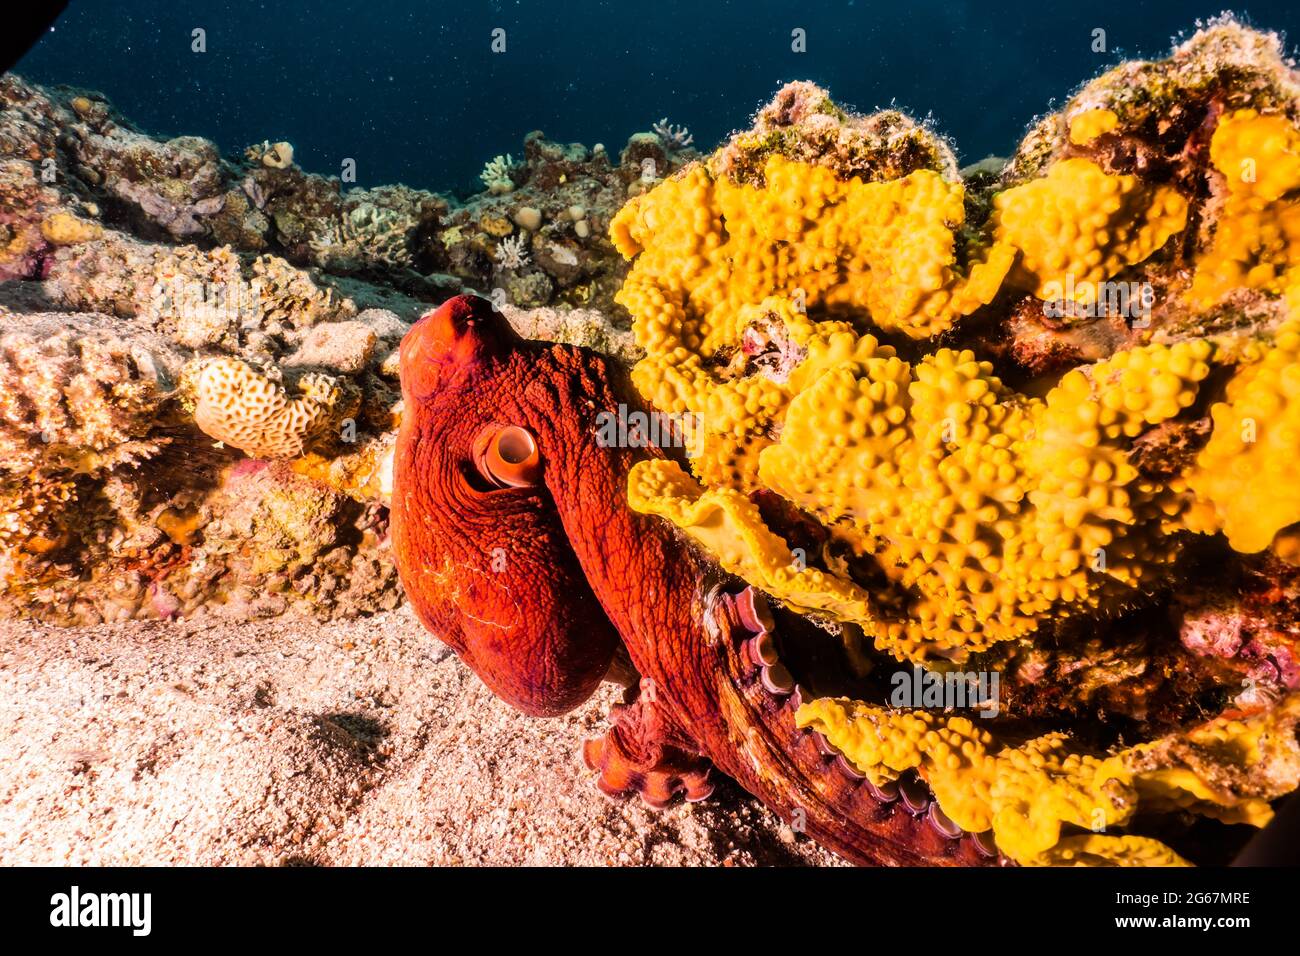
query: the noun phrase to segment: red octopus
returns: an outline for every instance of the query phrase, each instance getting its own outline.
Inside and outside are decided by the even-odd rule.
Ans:
[[[712,767],[731,777],[795,828],[854,862],[885,865],[994,863],[998,858],[986,834],[966,834],[943,815],[919,778],[881,789],[872,786],[817,734],[795,728],[794,714],[809,676],[830,642],[802,638],[805,621],[767,606],[760,594],[724,573],[666,522],[631,511],[626,499],[627,472],[640,457],[664,454],[657,448],[606,447],[598,439],[600,415],[640,406],[616,368],[586,349],[521,340],[485,299],[460,295],[419,320],[402,341],[400,358],[404,411],[395,458],[392,530],[397,564],[408,596],[423,625],[452,648],[496,694],[529,715],[558,715],[583,703],[604,678],[623,679],[630,687],[604,738],[587,742],[584,755],[602,790],[617,797],[638,793],[653,806],[710,796]]]

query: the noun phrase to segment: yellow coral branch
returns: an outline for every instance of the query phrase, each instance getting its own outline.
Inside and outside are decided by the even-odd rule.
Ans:
[[[1300,694],[1291,695],[1267,713],[1243,719],[1219,718],[1191,731],[1098,757],[1073,751],[1065,734],[1049,733],[1015,747],[999,747],[991,734],[966,717],[949,717],[924,711],[894,711],[852,700],[822,698],[800,706],[796,724],[819,731],[875,784],[880,785],[914,769],[927,781],[944,813],[964,829],[978,833],[991,829],[999,849],[1011,859],[1027,865],[1185,865],[1185,861],[1160,842],[1139,836],[1106,834],[1106,830],[1131,824],[1139,807],[1161,811],[1181,809],[1232,822],[1263,826],[1272,818],[1268,800],[1294,789],[1300,781],[1300,750],[1294,731],[1300,715]],[[1220,780],[1262,766],[1267,789],[1246,793],[1223,786]],[[1199,759],[1193,766],[1182,753],[1192,749]]]

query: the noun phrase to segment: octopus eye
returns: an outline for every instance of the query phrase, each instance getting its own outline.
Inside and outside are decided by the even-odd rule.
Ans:
[[[521,488],[536,486],[540,482],[541,470],[540,453],[535,436],[528,430],[519,426],[503,426],[485,434],[486,441],[477,461],[480,472],[497,486]]]

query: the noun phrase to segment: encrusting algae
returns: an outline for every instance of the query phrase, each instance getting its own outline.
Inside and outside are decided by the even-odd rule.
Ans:
[[[1261,93],[1265,108],[1221,111],[1208,148],[1209,200],[1105,151],[1125,135],[1118,112],[1100,104],[1073,114],[1051,160],[992,193],[985,222],[969,222],[965,183],[932,168],[878,181],[774,154],[742,182],[728,175],[726,147],[629,202],[610,225],[613,242],[634,263],[620,295],[645,355],[632,381],[656,408],[685,417],[702,451],[686,470],[674,460],[642,461],[628,479],[631,506],[669,519],[731,572],[797,611],[862,630],[878,650],[901,660],[942,666],[1009,641],[1031,642],[1041,626],[1080,614],[1107,615],[1158,589],[1191,533],[1220,533],[1240,553],[1260,552],[1300,516],[1293,471],[1300,427],[1300,127]],[[1272,816],[1267,801],[1295,788],[1300,761],[1289,751],[1273,792],[1227,792],[1215,780],[1258,763],[1270,746],[1294,745],[1299,696],[1258,715],[1214,721],[1177,739],[1212,754],[1201,769],[1161,761],[1173,738],[1088,757],[1057,733],[1005,747],[969,720],[827,698],[803,704],[799,724],[818,730],[875,784],[916,769],[954,822],[970,832],[992,829],[1001,852],[1020,863],[1179,864],[1179,855],[1155,839],[1101,832],[1130,822],[1137,810],[1175,808],[1260,827]],[[1186,320],[1062,374],[1051,388],[1010,389],[974,350],[933,343],[1003,295],[1092,304],[1109,281],[1168,272],[1184,262],[1186,278],[1160,285]],[[1208,415],[1209,442],[1175,468],[1148,469],[1134,455],[1136,441]],[[1197,319],[1242,290],[1270,297],[1279,320],[1225,332]],[[820,554],[795,546],[761,504],[774,498],[821,527]]]

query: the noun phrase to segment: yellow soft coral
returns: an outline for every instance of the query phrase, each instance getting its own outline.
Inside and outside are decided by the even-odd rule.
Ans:
[[[707,355],[733,338],[738,308],[774,295],[802,299],[802,307],[869,313],[877,326],[922,338],[950,328],[954,320],[993,299],[1010,264],[1011,251],[999,246],[964,270],[958,265],[956,229],[964,221],[964,188],[927,169],[887,182],[840,181],[827,168],[794,162],[774,154],[765,164],[763,189],[714,178],[702,164],[630,201],[611,222],[611,237],[623,256],[639,255],[617,299],[633,313],[638,344],[665,361],[676,348]]]
[[[1279,530],[1300,520],[1300,483],[1295,480],[1296,457],[1300,446],[1300,319],[1293,319],[1280,326],[1259,362],[1246,365],[1229,383],[1225,400],[1210,409],[1215,427],[1187,480],[1202,504],[1190,519],[1194,529],[1209,532],[1222,529],[1236,551],[1256,552],[1268,546]]]
[[[1174,187],[1112,172],[1082,156],[1053,162],[1037,177],[993,196],[993,213],[978,233],[965,225],[963,186],[928,170],[869,184],[774,155],[746,185],[733,182],[705,163],[691,167],[626,206],[610,226],[616,247],[635,261],[620,296],[646,355],[632,375],[642,394],[666,412],[692,412],[704,443],[689,475],[672,461],[641,462],[628,480],[632,508],[668,518],[733,572],[794,608],[840,621],[900,660],[953,659],[1031,634],[1046,621],[1111,607],[1157,584],[1184,531],[1225,532],[1234,548],[1256,551],[1300,516],[1300,497],[1286,473],[1300,440],[1300,318],[1259,341],[1188,337],[1186,328],[1065,373],[1051,390],[1017,394],[971,351],[941,348],[898,352],[865,331],[932,339],[995,298],[1003,283],[1085,306],[1100,299],[1101,284],[1150,259],[1188,226],[1188,202]],[[799,709],[799,725],[817,728],[877,785],[913,770],[926,779],[947,815],[967,830],[990,831],[1008,857],[1030,864],[1180,864],[1177,853],[1151,838],[1102,831],[1129,826],[1137,810],[1184,811],[1261,827],[1272,814],[1268,801],[1295,788],[1300,770],[1295,734],[1300,694],[1261,717],[1227,720],[1106,755],[1081,754],[1058,732],[1006,747],[973,721],[920,711],[896,712],[853,701],[818,700]],[[1209,153],[1224,183],[1197,221],[1212,224],[1211,245],[1197,260],[1188,298],[1205,308],[1239,287],[1283,295],[1300,310],[1300,132],[1282,118],[1244,110],[1221,118]],[[1237,368],[1212,416],[1215,430],[1192,470],[1165,459],[1159,439],[1134,456],[1134,441],[1190,415],[1214,361]],[[774,494],[820,522],[828,538],[820,554],[802,555],[765,524],[755,493]],[[1122,127],[1116,112],[1098,108],[1074,114],[1067,133],[1073,146],[1086,146]],[[1176,452],[1182,430],[1165,430]]]
[[[1069,374],[1042,400],[1010,392],[970,351],[941,350],[911,365],[866,337],[817,354],[816,370],[792,372],[787,383],[800,383],[775,438],[767,438],[758,458],[757,482],[815,516],[860,557],[873,557],[897,590],[871,596],[829,568],[814,578],[784,573],[791,561],[784,543],[765,527],[756,508],[727,505],[727,522],[710,517],[728,501],[748,502],[733,489],[702,489],[670,462],[637,465],[630,480],[631,507],[670,518],[702,542],[733,571],[782,600],[862,627],[880,649],[917,661],[938,652],[950,657],[1029,633],[1046,614],[1095,607],[1103,597],[1148,582],[1175,551],[1165,532],[1184,505],[1179,490],[1144,479],[1127,459],[1127,442],[1146,428],[1173,418],[1193,402],[1213,349],[1206,340],[1138,348]],[[809,593],[810,580],[824,588],[819,595]]]
[[[1287,197],[1300,187],[1300,132],[1281,116],[1262,116],[1253,110],[1239,110],[1221,119],[1211,141],[1211,161],[1224,178],[1227,195],[1217,216],[1212,246],[1199,258],[1190,296],[1194,306],[1210,307],[1234,289],[1245,288],[1280,293],[1300,281],[1300,200]]]
[[[1212,138],[1210,154],[1212,163],[1224,175],[1229,191],[1235,196],[1251,196],[1266,202],[1276,201],[1289,192],[1300,187],[1300,132],[1281,115],[1260,116],[1255,110],[1235,111],[1221,119]]]
[[[817,730],[874,784],[881,785],[912,769],[924,777],[944,813],[964,829],[975,832],[991,830],[998,847],[1012,860],[1029,865],[1091,864],[1178,865],[1186,863],[1170,849],[1152,838],[1103,832],[1130,824],[1139,808],[1163,811],[1175,808],[1262,827],[1272,816],[1267,800],[1295,788],[1300,776],[1300,750],[1293,731],[1300,714],[1300,695],[1292,695],[1269,712],[1244,719],[1219,718],[1191,731],[1099,757],[1073,751],[1065,734],[1049,733],[1015,747],[999,747],[992,735],[970,719],[922,711],[896,711],[848,700],[824,698],[802,705],[796,715],[797,725]],[[1267,769],[1256,778],[1270,781],[1251,793],[1222,784],[1249,769]]]
[[[1187,202],[1175,189],[1165,186],[1149,187],[1135,176],[1107,174],[1091,160],[1076,158],[1052,164],[1046,176],[995,196],[995,234],[999,241],[1021,250],[1020,267],[1032,278],[1035,293],[1043,299],[1071,299],[1081,304],[1093,303],[1098,297],[1098,284],[1131,265],[1145,260],[1186,225]]]
[[[1069,124],[1069,141],[1076,145],[1086,145],[1101,135],[1115,130],[1119,124],[1118,116],[1111,110],[1103,108],[1094,108],[1078,113]]]
[[[801,611],[814,611],[849,620],[869,619],[870,595],[863,589],[846,578],[808,566],[781,539],[766,528],[756,507],[746,496],[729,489],[705,491],[672,460],[649,460],[634,467],[629,486],[629,503],[634,510],[659,515],[672,521],[714,556],[724,568],[783,598],[791,607]]]
[[[911,364],[862,330],[862,320],[915,338],[939,333],[995,295],[1013,261],[1041,295],[1068,278],[1079,301],[1096,296],[1096,283],[1151,254],[1185,224],[1186,203],[1174,190],[1107,173],[1087,159],[1068,160],[998,197],[993,242],[966,246],[967,268],[959,266],[957,231],[964,221],[963,187],[925,169],[885,182],[840,181],[831,170],[770,156],[761,186],[738,184],[697,164],[624,207],[610,227],[621,253],[637,258],[617,299],[633,313],[635,335],[647,354],[632,372],[635,385],[658,408],[699,421],[702,452],[691,463],[701,487],[654,464],[632,478],[634,507],[669,517],[727,559],[723,563],[782,600],[862,627],[881,649],[918,660],[935,651],[955,655],[1027,634],[1055,606],[1095,606],[1105,593],[1144,582],[1171,553],[1158,537],[1181,492],[1147,482],[1126,461],[1126,441],[1189,406],[1206,371],[1207,343],[1151,347],[1068,379],[1046,402],[1011,393],[969,352],[940,351]],[[736,495],[774,491],[824,522],[836,547],[875,558],[895,589],[872,602],[823,555],[809,556],[812,573],[787,573],[786,547]]]
[[[975,354],[941,349],[909,363],[861,329],[859,318],[915,336],[934,332],[993,293],[987,286],[1011,254],[1040,296],[1070,284],[1079,299],[1095,296],[1097,283],[1150,255],[1185,225],[1187,204],[1174,190],[1107,173],[1088,159],[1070,159],[996,198],[994,237],[964,277],[954,263],[961,188],[925,170],[891,182],[839,182],[830,170],[771,157],[763,186],[737,185],[697,165],[624,208],[611,230],[623,254],[639,255],[619,299],[634,313],[636,335],[647,354],[632,376],[644,395],[666,412],[690,412],[700,425],[703,453],[691,462],[698,484],[669,464],[644,465],[632,478],[633,506],[677,522],[739,575],[793,606],[861,627],[877,647],[901,659],[952,658],[1030,634],[1045,618],[1086,611],[1156,583],[1161,567],[1175,557],[1178,530],[1227,531],[1234,547],[1263,547],[1277,528],[1300,519],[1300,495],[1278,488],[1288,449],[1297,445],[1289,392],[1297,361],[1284,334],[1260,372],[1242,372],[1215,413],[1216,430],[1189,488],[1187,477],[1144,477],[1129,459],[1129,442],[1192,406],[1214,350],[1208,339],[1143,346],[1069,373],[1043,399],[1012,393]],[[1270,171],[1248,184],[1255,203],[1273,202],[1292,182],[1290,126],[1236,113],[1216,133],[1215,162],[1224,167],[1250,149],[1271,160]],[[772,491],[819,520],[831,535],[826,553],[795,557],[743,496]],[[843,554],[873,560],[887,583],[867,593],[848,574]],[[1266,439],[1241,456],[1246,421],[1267,422]],[[1075,121],[1105,130],[1110,121],[1100,115]]]

